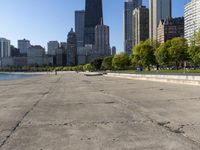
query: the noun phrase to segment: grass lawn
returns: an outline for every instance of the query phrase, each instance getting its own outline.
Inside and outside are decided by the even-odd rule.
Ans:
[[[143,74],[181,74],[179,75],[190,74],[188,75],[192,74],[196,75],[200,75],[200,70],[196,70],[190,69],[192,70],[186,70],[185,74],[183,69],[179,69],[181,70],[160,70],[144,71],[128,70],[121,70],[111,71],[113,72],[124,73],[128,73]]]

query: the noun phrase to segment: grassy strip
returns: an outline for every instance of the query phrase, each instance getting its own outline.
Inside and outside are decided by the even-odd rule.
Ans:
[[[145,71],[128,70],[116,70],[111,72],[120,73],[127,73],[138,74],[200,74],[200,70],[186,70],[186,72],[184,73],[184,70],[159,70]]]

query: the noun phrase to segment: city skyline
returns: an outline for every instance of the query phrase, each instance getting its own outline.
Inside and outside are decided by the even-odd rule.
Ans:
[[[29,40],[34,45],[39,44],[47,48],[47,42],[53,40],[57,40],[60,42],[65,42],[66,40],[68,31],[73,27],[74,29],[74,10],[84,10],[85,0],[76,0],[76,3],[72,3],[71,0],[63,1],[64,0],[59,0],[59,4],[52,0],[50,1],[45,0],[41,2],[38,0],[26,2],[25,0],[20,0],[17,2],[9,0],[6,1],[0,1],[0,9],[2,12],[0,15],[1,18],[5,18],[4,24],[0,24],[0,36],[11,40],[11,44],[17,46],[17,40],[25,38]],[[119,52],[123,51],[123,16],[124,0],[117,0],[118,2],[116,4],[116,0],[111,0],[107,1],[103,0],[104,21],[110,28],[111,46],[116,46],[118,51]],[[179,5],[180,10],[174,9],[173,10],[173,16],[183,16],[183,12],[184,10],[183,5],[188,0],[181,0],[182,3],[173,0],[173,8],[178,7]],[[120,16],[115,19],[110,19],[111,16]],[[146,6],[148,0],[144,0],[143,2]],[[111,5],[114,3],[116,5]]]

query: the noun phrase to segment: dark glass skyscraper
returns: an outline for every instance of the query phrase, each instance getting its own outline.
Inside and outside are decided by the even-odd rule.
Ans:
[[[94,45],[95,43],[95,29],[96,25],[101,25],[99,24],[103,23],[103,15],[102,4],[102,0],[86,0],[85,3],[86,1],[85,8],[86,6],[85,11],[85,24],[84,39],[84,43],[86,44],[90,44]]]

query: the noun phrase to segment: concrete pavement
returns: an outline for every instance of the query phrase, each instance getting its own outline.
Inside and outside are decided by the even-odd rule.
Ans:
[[[49,75],[10,81],[0,81],[0,149],[3,150],[200,150],[200,87],[193,86],[133,80],[113,78],[101,76],[95,77],[87,77],[82,74],[72,73],[65,73],[57,76]]]

